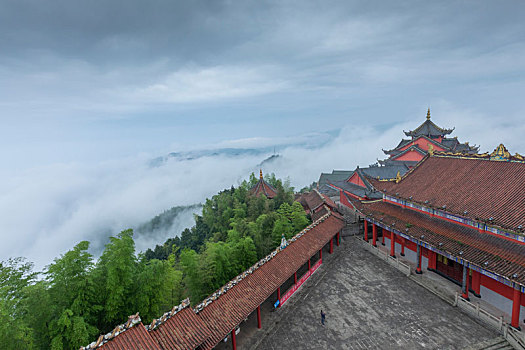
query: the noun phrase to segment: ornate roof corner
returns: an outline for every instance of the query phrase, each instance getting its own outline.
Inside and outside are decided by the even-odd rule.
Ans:
[[[509,161],[511,156],[510,154],[503,144],[500,144],[490,155],[490,160],[495,161]]]

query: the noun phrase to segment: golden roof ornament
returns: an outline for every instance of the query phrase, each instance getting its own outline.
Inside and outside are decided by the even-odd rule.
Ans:
[[[428,120],[430,120],[431,117],[430,112],[430,108],[428,108],[426,118]]]
[[[510,159],[510,154],[502,143],[490,154],[490,160],[495,161],[509,161]]]
[[[434,149],[433,145],[429,143],[428,146],[428,152],[430,156],[433,156],[434,154]]]
[[[398,170],[395,180],[396,178],[396,183],[399,183],[401,180],[401,176],[399,171]]]
[[[260,168],[260,178],[262,181],[263,177],[262,168],[261,170]]]

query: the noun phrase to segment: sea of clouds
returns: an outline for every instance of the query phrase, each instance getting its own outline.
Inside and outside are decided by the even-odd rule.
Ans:
[[[94,255],[99,254],[109,237],[126,228],[135,227],[172,207],[200,203],[222,189],[237,185],[249,176],[250,172],[258,172],[258,165],[274,152],[232,156],[221,154],[210,155],[188,160],[169,158],[159,166],[151,166],[151,160],[160,155],[142,154],[137,156],[89,164],[79,162],[51,165],[28,169],[2,179],[0,186],[0,260],[22,255],[34,263],[39,270],[82,240],[90,240]],[[402,131],[415,128],[423,120],[415,120],[408,123],[395,124],[380,128],[363,125],[353,125],[339,130],[337,136],[323,132],[300,137],[297,144],[292,143],[277,149],[281,157],[262,165],[264,173],[273,172],[280,178],[289,178],[292,185],[299,189],[317,180],[322,172],[330,172],[334,169],[354,170],[357,165],[366,166],[386,157],[381,150],[394,148],[403,136]],[[525,152],[525,142],[521,136],[525,131],[521,116],[508,117],[505,121],[468,113],[456,114],[452,111],[437,124],[458,127],[453,135],[458,135],[460,141],[469,141],[473,144],[481,144],[481,151],[492,151],[501,141],[513,152]],[[136,237],[137,249],[142,251],[159,243],[193,225],[194,208],[181,214],[170,230],[164,230],[156,236]],[[236,143],[240,146],[257,146],[256,138],[241,142],[227,142],[230,146]],[[305,138],[321,138],[322,142],[305,145]],[[260,144],[266,148],[272,142],[266,137]]]

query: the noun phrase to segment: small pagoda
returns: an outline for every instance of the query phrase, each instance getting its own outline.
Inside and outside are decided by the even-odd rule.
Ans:
[[[275,189],[269,184],[264,180],[262,170],[261,168],[260,173],[260,177],[258,182],[250,190],[250,194],[257,196],[262,195],[266,196],[267,198],[271,199],[275,197],[277,193]]]
[[[431,121],[430,107],[427,112],[426,120],[420,126],[413,130],[408,131],[404,131],[405,135],[410,139],[402,139],[400,143],[392,150],[382,150],[389,158],[378,161],[382,165],[404,164],[410,168],[419,162],[427,153],[431,153],[435,151],[469,154],[477,154],[479,150],[479,146],[470,146],[468,142],[460,143],[456,137],[446,137],[454,131],[454,128],[450,129],[441,128]]]

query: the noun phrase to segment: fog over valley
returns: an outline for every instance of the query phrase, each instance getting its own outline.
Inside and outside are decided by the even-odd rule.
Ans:
[[[237,185],[261,167],[265,173],[274,172],[279,178],[288,178],[297,191],[317,180],[322,172],[329,172],[333,169],[354,169],[357,165],[366,166],[386,157],[380,150],[394,148],[403,135],[402,130],[415,129],[424,119],[424,109],[420,114],[402,123],[383,126],[376,128],[365,124],[349,126],[336,131],[311,133],[306,135],[294,135],[287,138],[262,138],[226,140],[216,148],[180,152],[178,157],[167,153],[163,156],[142,153],[136,156],[95,162],[81,162],[59,163],[38,167],[31,167],[11,173],[4,171],[0,189],[0,231],[2,235],[0,260],[15,256],[24,256],[41,268],[82,240],[88,240],[95,255],[100,252],[110,236],[128,228],[136,228],[172,207],[197,204],[221,190]],[[453,134],[463,141],[481,145],[481,152],[493,150],[497,145],[494,140],[504,143],[512,153],[525,151],[525,142],[519,135],[525,133],[525,127],[517,116],[507,124],[484,115],[474,115],[466,111],[462,113],[442,107],[433,120],[442,127],[456,127]],[[197,206],[181,211],[169,226],[146,234],[136,233],[136,248],[142,251],[164,242],[166,238],[178,235],[184,228],[193,226],[193,215],[201,209]],[[275,151],[279,156],[266,161]]]

